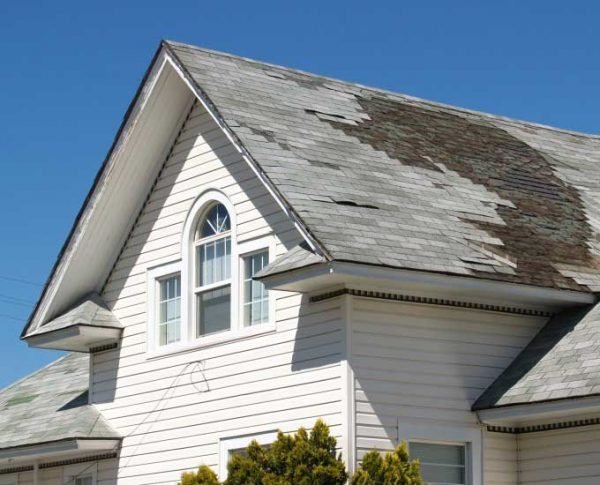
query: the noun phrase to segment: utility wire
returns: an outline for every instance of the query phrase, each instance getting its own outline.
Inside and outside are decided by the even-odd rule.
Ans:
[[[30,307],[34,303],[30,300],[1,293],[0,294],[0,298],[8,300],[16,301],[17,302],[26,303],[30,305]]]
[[[24,279],[10,276],[0,275],[0,280],[3,280],[15,282],[32,286],[39,287],[43,286],[42,284]]]
[[[21,322],[25,322],[26,318],[24,317],[18,317],[11,315],[4,314],[0,313],[0,318],[4,318],[13,320]]]

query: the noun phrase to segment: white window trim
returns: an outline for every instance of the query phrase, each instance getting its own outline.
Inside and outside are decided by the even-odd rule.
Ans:
[[[269,321],[263,324],[244,327],[242,308],[243,304],[242,292],[243,288],[243,257],[262,250],[268,250],[270,263],[275,258],[276,240],[273,235],[266,236],[241,242],[237,242],[237,221],[234,207],[227,197],[219,191],[209,190],[200,196],[194,203],[184,224],[182,243],[182,256],[180,260],[152,267],[147,269],[148,313],[148,331],[147,358],[158,358],[175,353],[185,352],[226,343],[235,340],[248,338],[276,331],[275,316],[275,291],[269,291]],[[194,309],[194,280],[195,270],[194,266],[195,232],[199,221],[210,204],[215,202],[223,204],[229,213],[231,224],[231,330],[196,337],[196,325]],[[156,280],[178,272],[181,274],[181,341],[163,346],[157,346],[156,331],[157,305]]]
[[[239,280],[239,265],[234,263],[238,260],[237,243],[237,220],[234,206],[228,198],[222,192],[215,190],[209,190],[196,199],[189,212],[183,228],[182,253],[182,287],[182,307],[181,312],[185,330],[185,337],[184,341],[189,342],[193,340],[208,342],[213,341],[219,341],[219,337],[232,332],[234,323],[238,321],[238,314],[237,295],[233,294],[238,292],[233,283]],[[194,278],[195,274],[195,239],[196,229],[200,219],[205,214],[209,204],[220,203],[225,207],[229,214],[231,229],[230,233],[231,241],[231,308],[230,312],[231,324],[231,330],[205,336],[196,337],[195,302],[192,294],[195,288]]]
[[[398,418],[397,425],[398,432],[397,441],[429,443],[434,444],[463,445],[467,446],[467,453],[465,466],[466,476],[466,483],[469,485],[483,485],[483,466],[482,429],[465,425],[464,427],[436,422],[427,422],[413,423],[409,422],[409,418]]]
[[[171,348],[178,345],[184,341],[184,321],[182,316],[181,321],[181,326],[180,333],[181,339],[179,342],[175,342],[161,346],[158,343],[158,335],[157,331],[158,323],[158,296],[159,298],[158,287],[159,281],[174,275],[181,273],[181,261],[176,261],[147,269],[147,351],[150,352]],[[181,288],[182,292],[182,300],[183,298],[183,288]]]
[[[63,481],[68,484],[71,485],[75,482],[73,478],[83,478],[91,475],[92,481],[92,485],[97,485],[97,462],[91,463],[87,462],[83,463],[65,466],[63,470]]]
[[[232,436],[225,436],[220,438],[219,443],[219,471],[218,476],[220,481],[224,481],[227,477],[227,466],[229,458],[229,454],[230,450],[245,448],[249,445],[251,441],[255,440],[262,446],[272,444],[277,438],[278,432],[273,430],[265,432]]]

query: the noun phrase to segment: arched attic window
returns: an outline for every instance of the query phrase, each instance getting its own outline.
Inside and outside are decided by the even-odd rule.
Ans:
[[[202,336],[227,330],[231,328],[232,262],[232,247],[231,220],[229,212],[223,204],[218,202],[212,202],[205,210],[197,225],[194,236],[194,280],[193,293],[195,316],[196,336]]]

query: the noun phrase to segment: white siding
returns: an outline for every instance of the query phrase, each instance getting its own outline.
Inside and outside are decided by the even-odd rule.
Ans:
[[[519,464],[520,484],[525,485],[557,484],[580,485],[597,485],[600,481],[600,426],[586,426],[588,427],[573,428],[555,431],[547,431],[535,433],[518,434]]]
[[[517,454],[517,438],[515,434],[499,433],[486,432],[484,436],[484,469],[485,483],[492,485],[516,485],[518,481]]]
[[[352,332],[351,343],[352,352],[351,364],[355,374],[356,424],[356,448],[358,460],[369,449],[391,450],[398,441],[409,437],[398,435],[398,423],[427,428],[435,434],[436,427],[470,430],[483,437],[483,451],[508,463],[514,458],[512,438],[492,436],[490,442],[486,444],[487,433],[481,435],[475,414],[470,411],[472,403],[492,382],[530,340],[544,323],[545,319],[532,317],[455,308],[391,302],[354,298],[351,313]],[[499,464],[483,463],[489,477],[484,483],[515,483],[514,464],[510,465],[505,473],[497,469]]]
[[[183,222],[195,198],[208,189],[219,189],[227,195],[236,208],[238,241],[274,233],[277,238],[277,254],[281,254],[300,241],[300,236],[250,169],[203,109],[197,106],[177,141],[172,155],[155,186],[104,291],[106,301],[125,327],[121,349],[94,356],[92,399],[114,427],[125,436],[118,466],[118,484],[176,483],[182,472],[204,463],[218,468],[218,438],[281,429],[288,433],[302,426],[311,426],[317,417],[323,417],[339,439],[341,431],[341,375],[342,329],[339,300],[312,305],[301,304],[302,296],[284,293],[276,296],[276,332],[159,358],[148,359],[146,352],[146,269],[160,262],[180,258]],[[110,484],[110,470],[105,470],[103,480]]]

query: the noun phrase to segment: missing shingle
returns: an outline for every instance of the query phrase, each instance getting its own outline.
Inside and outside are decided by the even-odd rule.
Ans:
[[[337,113],[333,113],[325,112],[309,108],[306,108],[305,111],[306,113],[315,115],[318,118],[323,121],[331,121],[355,126],[357,123],[356,121],[345,116]]]
[[[276,71],[263,69],[263,71],[267,76],[279,79],[288,79],[281,73]]]
[[[308,160],[308,161],[311,165],[319,167],[332,169],[335,170],[341,170],[341,167],[337,164],[333,163],[314,160]]]
[[[379,207],[372,204],[361,203],[355,202],[357,201],[345,200],[338,200],[332,199],[334,204],[352,207],[364,208],[371,209],[380,209]]]

